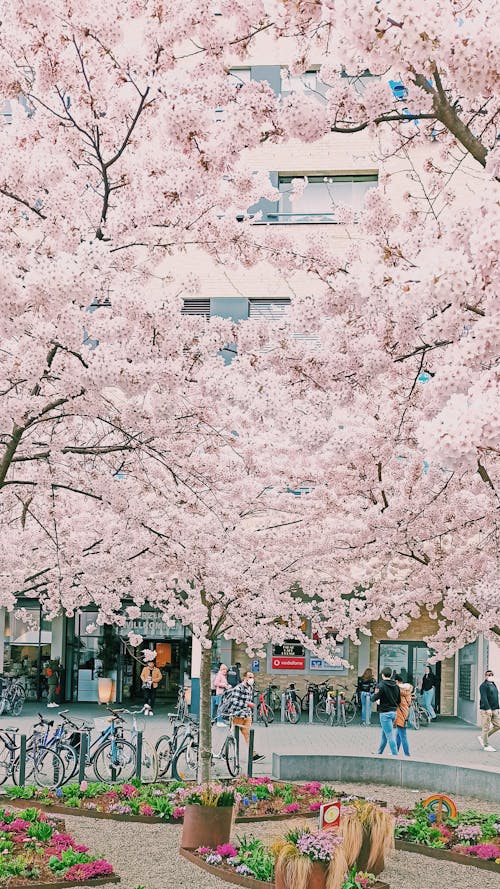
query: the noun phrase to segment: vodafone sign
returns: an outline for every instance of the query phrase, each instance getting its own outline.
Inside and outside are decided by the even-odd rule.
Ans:
[[[274,656],[272,658],[272,669],[293,670],[305,670],[305,657]]]

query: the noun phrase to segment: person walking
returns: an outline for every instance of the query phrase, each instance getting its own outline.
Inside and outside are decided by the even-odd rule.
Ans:
[[[60,673],[59,662],[55,660],[50,660],[46,668],[45,673],[48,685],[48,689],[47,708],[56,708],[60,705],[55,701],[56,694],[56,690],[60,684]]]
[[[231,688],[231,687],[227,679],[228,668],[226,664],[221,664],[219,670],[214,678],[214,689],[215,693],[211,700],[212,706],[212,720],[216,718],[219,705],[224,692]],[[217,724],[218,727],[222,727],[226,724],[218,719]]]
[[[420,689],[423,699],[423,705],[432,720],[436,719],[436,713],[434,709],[435,697],[436,678],[429,665],[426,665],[423,677],[421,681]]]
[[[153,709],[155,702],[157,688],[162,679],[162,674],[160,670],[156,665],[156,660],[150,660],[144,667],[140,676],[142,684],[142,688],[144,699],[144,712],[145,716],[154,716]]]
[[[400,702],[397,708],[395,724],[396,730],[396,745],[398,753],[402,745],[403,751],[405,756],[409,757],[410,755],[406,726],[412,699],[413,686],[409,683],[404,681],[401,674],[397,674],[394,678],[400,692]]]
[[[400,691],[396,683],[392,678],[392,671],[390,667],[385,667],[382,671],[382,679],[371,698],[372,702],[379,701],[379,717],[382,733],[378,751],[378,755],[383,753],[386,745],[388,743],[393,756],[397,756],[397,750],[394,732],[394,725],[396,718],[396,712],[401,698]]]
[[[245,671],[242,682],[233,688],[229,702],[224,714],[232,719],[234,725],[238,725],[242,735],[248,746],[250,738],[250,728],[252,720],[252,712],[255,706],[253,698],[254,675],[252,671]],[[253,753],[253,760],[255,762],[265,759],[264,755]]]
[[[227,679],[230,686],[234,688],[241,683],[241,676],[240,671],[241,663],[237,662],[231,666],[227,673]]]
[[[497,686],[494,680],[494,675],[492,670],[488,669],[485,674],[485,680],[480,686],[480,710],[482,729],[482,733],[478,738],[481,747],[487,752],[495,752],[496,748],[492,747],[489,743],[489,737],[500,729],[499,695]]]
[[[368,667],[364,671],[362,676],[358,677],[357,684],[357,690],[361,706],[361,726],[369,726],[371,722],[372,704],[371,697],[375,690],[376,685],[372,669]]]

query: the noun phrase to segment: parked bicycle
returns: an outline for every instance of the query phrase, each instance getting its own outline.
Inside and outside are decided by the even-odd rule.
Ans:
[[[41,788],[54,789],[65,782],[65,772],[63,760],[54,749],[47,747],[41,743],[41,735],[35,731],[27,739],[25,760],[24,779],[23,783],[34,783]],[[19,728],[15,727],[7,727],[0,731],[0,785],[10,778],[16,786],[21,782],[21,745],[18,741]]]
[[[21,714],[26,698],[26,691],[20,679],[16,678],[0,677],[1,686],[0,707],[0,715],[7,714],[17,717]]]
[[[183,686],[179,686],[178,693],[177,703],[176,708],[176,719],[181,722],[188,718],[189,714],[189,709],[187,701],[186,694],[187,689]]]
[[[267,704],[265,693],[261,691],[257,691],[255,698],[257,702],[255,712],[257,721],[263,722],[266,727],[274,721],[274,710]]]
[[[278,685],[269,683],[264,692],[265,697],[267,706],[273,713],[281,709],[281,694]]]
[[[174,756],[172,763],[172,776],[178,780],[195,780],[197,775],[199,751],[199,726],[191,720],[191,729],[184,737]],[[211,752],[211,766],[218,760],[225,761],[229,774],[235,778],[239,773],[240,768],[238,746],[236,740],[234,726],[232,720],[218,753]]]
[[[418,731],[421,725],[428,725],[431,721],[429,713],[419,701],[417,695],[413,693],[408,715],[408,725],[413,729]]]
[[[137,755],[137,747],[139,730],[143,733],[142,740],[141,765],[141,780],[145,783],[153,783],[157,780],[159,771],[159,766],[157,750],[153,746],[144,736],[145,722],[144,710],[134,711],[123,709],[122,713],[129,714],[132,718],[132,724],[130,728],[124,725],[123,730],[124,734],[129,734],[131,743],[134,747]],[[138,721],[138,717],[142,717],[142,723],[139,729]]]
[[[98,781],[105,783],[124,782],[130,780],[136,773],[136,748],[132,742],[125,739],[123,735],[125,721],[121,715],[122,710],[107,709],[111,714],[107,727],[101,730],[96,738],[92,741],[92,732],[95,728],[94,722],[83,722],[79,724],[65,715],[64,720],[73,728],[74,732],[81,736],[86,736],[87,740],[86,767],[92,767]]]
[[[319,721],[325,723],[329,721],[330,725],[336,724],[345,726],[353,721],[356,715],[357,710],[355,702],[353,699],[348,700],[345,694],[347,690],[347,686],[339,686],[337,690],[329,689],[324,700],[320,700],[316,706],[316,715]]]
[[[186,721],[180,722],[176,721],[176,714],[169,714],[169,719],[172,723],[171,734],[166,734],[159,737],[156,742],[155,748],[158,760],[158,771],[160,779],[166,777],[171,767],[174,756],[184,737],[189,730],[189,723]]]
[[[285,691],[285,707],[284,712],[285,716],[285,720],[293,724],[298,723],[300,718],[300,703],[296,693],[294,684],[292,682]]]

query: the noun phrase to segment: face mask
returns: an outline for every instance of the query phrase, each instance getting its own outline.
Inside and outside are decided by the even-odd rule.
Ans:
[[[494,682],[494,676],[488,676],[486,677],[487,681],[492,682]]]
[[[248,685],[253,686],[254,682],[254,678],[252,677],[247,679],[247,684],[250,684]]]

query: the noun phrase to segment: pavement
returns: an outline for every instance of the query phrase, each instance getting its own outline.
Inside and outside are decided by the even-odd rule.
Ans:
[[[284,754],[299,753],[310,755],[326,754],[347,756],[351,755],[372,757],[376,754],[380,737],[380,729],[377,716],[373,714],[371,727],[363,727],[357,722],[346,727],[301,723],[294,725],[276,722],[266,728],[258,723],[255,727],[255,751],[265,755],[265,759],[255,769],[255,774],[271,774],[272,752]],[[478,727],[467,724],[456,718],[439,717],[436,721],[421,727],[419,731],[407,730],[412,760],[478,769],[490,772],[500,773],[500,732],[491,739],[498,752],[489,753],[482,750],[477,739],[480,732]],[[57,717],[58,709],[48,709],[45,705],[25,704],[22,715],[16,719],[6,715],[0,717],[0,728],[11,725],[17,726],[22,732],[29,734],[38,712],[50,719]],[[139,722],[139,729],[144,728],[145,737],[153,742],[162,734],[169,733],[170,724],[166,709],[157,710],[154,716]],[[106,706],[95,704],[71,704],[60,708],[81,719],[107,718]],[[225,729],[213,728],[213,750],[218,749],[223,740]],[[391,756],[387,748],[383,756]],[[139,709],[132,704],[131,709]]]

